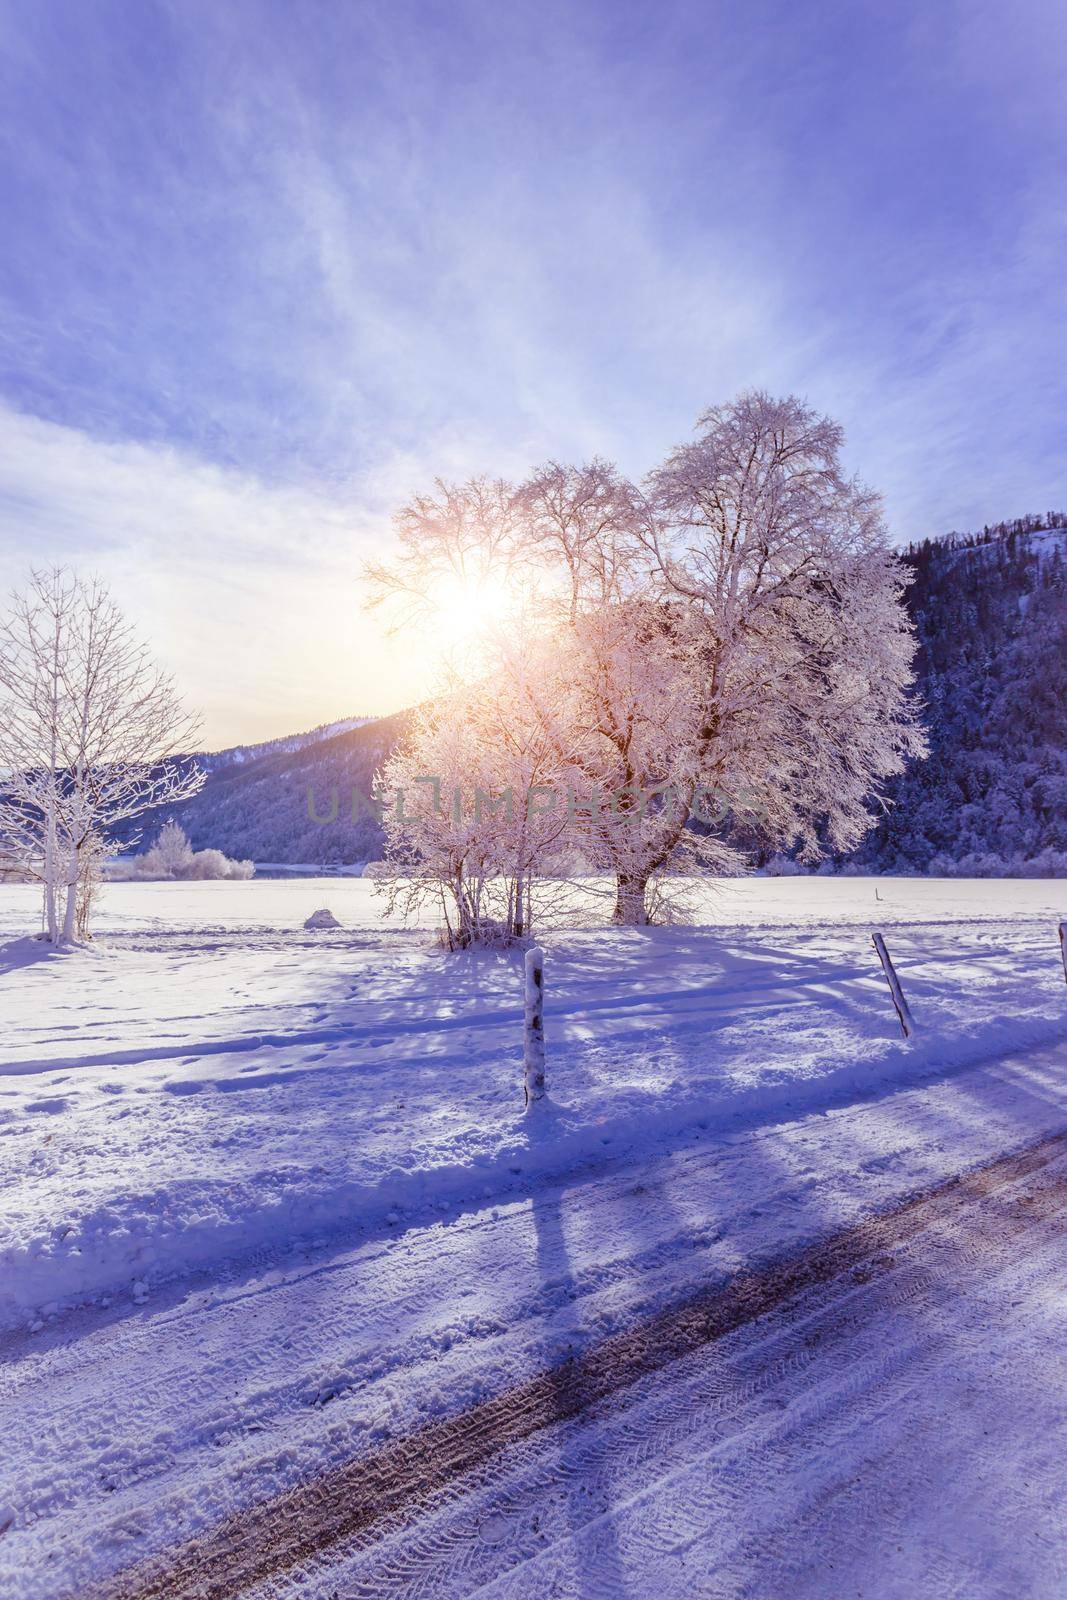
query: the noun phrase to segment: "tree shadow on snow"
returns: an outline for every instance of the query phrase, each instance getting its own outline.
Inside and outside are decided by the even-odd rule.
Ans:
[[[0,978],[48,960],[65,959],[77,951],[70,948],[58,948],[39,936],[24,936],[0,945]]]

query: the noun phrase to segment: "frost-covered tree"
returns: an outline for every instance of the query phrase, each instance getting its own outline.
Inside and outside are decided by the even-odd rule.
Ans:
[[[187,865],[173,875],[194,881],[223,879],[230,880],[248,880],[254,876],[254,863],[250,860],[232,859],[216,848],[210,847],[193,853]]]
[[[567,691],[550,641],[514,628],[496,643],[492,671],[468,681],[453,681],[449,691],[421,708],[406,736],[379,775],[387,858],[376,876],[396,906],[406,910],[430,900],[439,907],[450,947],[506,942],[528,935],[545,903],[547,874],[565,863],[571,826],[567,803],[568,766],[556,741]]]
[[[153,849],[161,871],[177,877],[191,865],[193,858],[193,851],[186,833],[174,819],[168,819],[161,829]]]
[[[544,570],[558,569],[566,597],[581,766],[601,802],[586,812],[586,843],[595,864],[615,877],[615,919],[639,923],[648,915],[650,886],[662,875],[695,866],[736,871],[738,829],[772,847],[794,846],[812,858],[825,846],[849,849],[871,824],[866,802],[922,743],[909,693],[913,639],[901,599],[903,574],[890,550],[877,496],[845,477],[840,465],[841,429],[800,402],[751,394],[701,417],[697,441],[681,447],[647,481],[643,495],[600,461],[580,469],[551,466],[536,473],[515,497],[526,518],[526,539]]]
[[[742,857],[715,834],[686,826],[702,803],[700,767],[694,756],[702,713],[702,635],[696,610],[666,592],[646,551],[655,514],[647,498],[612,467],[595,460],[587,465],[564,467],[555,462],[537,470],[517,493],[526,547],[534,552],[544,605],[555,616],[554,637],[572,690],[565,704],[569,724],[558,729],[559,746],[567,750],[574,775],[576,838],[588,865],[612,878],[614,919],[631,923],[646,920],[649,885],[655,877],[699,866],[720,871],[735,870]]]
[[[45,928],[50,941],[57,941],[60,930],[57,887],[60,878],[61,746],[66,677],[71,667],[72,639],[68,623],[75,596],[73,582],[60,572],[35,574],[28,592],[13,597],[10,613],[0,625],[0,780],[4,788],[0,804],[0,832],[7,854],[44,883]]]
[[[486,576],[498,562],[511,585],[521,578],[527,614],[538,618],[566,691],[542,708],[555,766],[584,796],[572,813],[572,842],[615,883],[615,920],[642,923],[658,879],[694,865],[732,871],[740,862],[739,831],[769,848],[793,848],[812,860],[824,849],[849,850],[870,826],[869,802],[923,743],[910,690],[913,637],[901,599],[903,574],[890,549],[878,498],[841,470],[841,429],[799,401],[753,393],[703,415],[696,440],[675,450],[640,491],[602,461],[575,468],[550,462],[517,489],[480,480],[413,503],[402,517],[403,553],[393,578],[378,568],[377,581],[416,607],[428,604],[448,560]],[[480,761],[501,766],[513,709],[499,696],[478,720]]]
[[[638,530],[665,596],[687,608],[700,637],[695,685],[700,713],[690,720],[690,769],[724,815],[746,814],[767,844],[796,847],[810,860],[824,848],[851,849],[872,824],[868,803],[907,759],[926,748],[911,691],[914,638],[902,600],[903,572],[889,545],[880,500],[843,472],[840,461],[842,430],[794,397],[779,401],[757,391],[701,416],[698,439],[673,451],[647,482],[651,511]]]
[[[204,780],[201,771],[173,757],[193,744],[196,722],[183,711],[170,679],[157,668],[101,584],[58,570],[35,573],[0,625],[0,768],[4,792],[0,805],[0,841],[28,865],[43,884],[45,933],[52,942],[68,942],[86,931],[92,888],[116,825],[154,807],[195,793]]]
[[[250,860],[233,860],[215,847],[194,851],[184,830],[173,818],[165,823],[155,841],[146,851],[112,871],[112,875],[127,880],[190,880],[195,881],[217,879],[239,880],[250,879],[254,874],[254,863]]]

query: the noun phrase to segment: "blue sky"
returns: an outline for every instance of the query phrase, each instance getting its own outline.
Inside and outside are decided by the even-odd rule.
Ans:
[[[898,541],[1064,502],[1067,7],[1042,3],[699,3],[695,0],[361,4],[361,0],[0,1],[0,216],[0,582],[16,583],[30,560],[65,559],[103,571],[204,714],[209,743],[264,736],[348,713],[394,708],[420,689],[414,653],[383,640],[359,609],[358,565],[387,539],[389,508],[436,473],[519,472],[548,455],[607,454],[638,475],[689,430],[698,411],[750,384],[803,393],[846,425],[849,464],[882,490]]]

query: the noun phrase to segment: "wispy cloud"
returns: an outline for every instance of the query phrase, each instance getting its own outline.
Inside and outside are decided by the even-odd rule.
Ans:
[[[205,738],[214,745],[265,736],[349,714],[390,710],[426,689],[419,665],[362,611],[362,561],[381,544],[388,521],[373,489],[363,502],[333,500],[317,490],[265,485],[248,475],[214,466],[171,447],[97,441],[79,431],[2,409],[0,413],[0,579],[5,589],[19,586],[31,565],[65,564],[100,573],[176,677],[190,704],[203,710]]]
[[[1052,0],[995,3],[817,5],[540,0],[503,7],[479,0],[298,8],[261,0],[140,7],[0,0],[0,82],[9,133],[0,147],[0,199],[8,235],[0,264],[0,392],[6,399],[8,509],[0,533],[5,571],[23,563],[27,540],[115,571],[203,696],[220,737],[396,703],[408,687],[405,658],[370,653],[368,624],[348,602],[359,550],[387,538],[389,508],[436,472],[519,472],[543,457],[604,453],[639,474],[690,428],[697,411],[749,384],[802,392],[846,424],[851,466],[885,491],[893,531],[900,540],[1063,500],[1067,220],[1062,183],[1067,114],[1059,83],[1067,16]]]

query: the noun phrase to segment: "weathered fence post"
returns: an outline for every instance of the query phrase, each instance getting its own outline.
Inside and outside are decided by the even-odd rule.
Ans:
[[[1061,953],[1064,969],[1065,981],[1067,981],[1067,923],[1060,921],[1058,930]]]
[[[524,1084],[526,1109],[545,1096],[545,1061],[543,1019],[543,951],[538,947],[531,947],[525,954]]]
[[[915,1025],[897,975],[891,960],[882,934],[876,931],[872,935],[872,941],[880,959],[900,1023],[903,1035],[906,1039],[911,1038],[915,1031]]]

